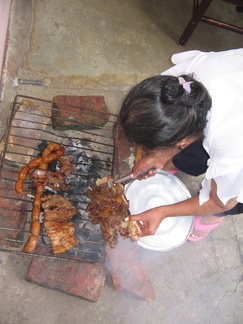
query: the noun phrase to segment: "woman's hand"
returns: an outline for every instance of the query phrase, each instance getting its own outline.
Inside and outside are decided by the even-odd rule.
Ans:
[[[163,162],[157,157],[151,156],[153,155],[148,155],[140,160],[134,167],[132,171],[133,176],[131,177],[136,177],[142,171],[144,171],[149,170],[147,174],[145,176],[141,177],[141,179],[156,175],[157,169],[162,169],[163,167]],[[153,167],[153,171],[148,169],[152,169]]]
[[[132,173],[135,178],[141,171],[145,171],[153,168],[155,170],[150,170],[146,176],[141,177],[141,179],[156,175],[157,169],[163,169],[165,163],[171,160],[172,157],[177,153],[178,153],[176,148],[164,149],[160,148],[156,150],[155,150],[150,154],[141,159],[134,167]]]
[[[139,214],[129,216],[129,221],[136,221],[142,223],[141,230],[142,228],[142,236],[153,235],[157,230],[161,222],[167,217],[173,217],[189,215],[214,215],[218,213],[225,212],[235,207],[238,202],[236,198],[231,198],[225,206],[219,199],[217,195],[217,187],[216,182],[212,179],[212,190],[208,201],[201,205],[199,203],[199,196],[197,195],[191,198],[169,205],[165,205],[150,209],[146,211]]]
[[[136,221],[140,222],[140,224],[142,232],[142,236],[153,235],[157,230],[161,222],[165,217],[163,217],[161,207],[157,208],[154,208],[146,211],[142,213],[130,216],[129,219],[131,221]]]

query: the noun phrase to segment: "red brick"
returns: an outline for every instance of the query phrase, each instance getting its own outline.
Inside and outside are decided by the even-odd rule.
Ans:
[[[135,295],[141,299],[151,302],[156,298],[156,294],[151,283],[145,264],[142,259],[139,251],[140,249],[137,242],[126,239],[119,238],[118,246],[113,249],[107,246],[107,253],[109,260],[110,270],[114,285],[117,290],[126,291],[131,293]]]
[[[26,280],[44,287],[54,289],[79,297],[92,301],[98,301],[105,282],[106,274],[105,267],[102,265],[77,261],[56,260],[45,257],[33,257],[29,266],[26,276]]]
[[[53,104],[52,117],[52,124],[54,129],[62,130],[69,129],[75,129],[80,130],[101,127],[103,127],[109,119],[110,115],[103,96],[67,96],[63,95],[61,96],[57,96],[53,98]]]

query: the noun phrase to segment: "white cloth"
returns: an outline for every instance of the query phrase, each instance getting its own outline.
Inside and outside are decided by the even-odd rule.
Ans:
[[[203,144],[210,157],[208,161],[208,166],[199,196],[199,200],[201,205],[208,200],[211,189],[211,180],[214,179],[217,184],[217,194],[220,200],[225,204],[232,198],[237,197],[238,202],[243,203],[243,147],[242,143],[243,139],[243,48],[219,52],[212,52],[190,51],[176,54],[172,56],[172,62],[176,65],[171,68],[163,72],[162,75],[171,75],[178,76],[182,74],[193,74],[193,77],[202,83],[210,93],[212,100],[212,107],[208,117],[208,123],[205,132],[205,137]]]

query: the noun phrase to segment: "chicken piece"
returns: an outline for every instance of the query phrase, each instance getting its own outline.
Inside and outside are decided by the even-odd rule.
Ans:
[[[125,222],[125,218],[129,215],[128,209],[129,205],[124,195],[124,186],[120,184],[116,184],[112,187],[107,187],[105,184],[105,180],[103,180],[108,178],[103,178],[98,180],[99,185],[93,186],[91,188],[86,194],[91,200],[86,209],[90,214],[89,215],[93,224],[101,224],[101,230],[104,238],[109,244],[112,248],[116,247],[117,243],[118,233],[120,233],[123,238],[131,238],[134,240],[138,240],[141,235],[141,230],[137,222]]]

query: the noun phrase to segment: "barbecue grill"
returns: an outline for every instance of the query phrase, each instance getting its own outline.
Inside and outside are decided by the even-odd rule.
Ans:
[[[113,175],[113,169],[115,149],[117,116],[106,112],[95,111],[91,109],[65,103],[59,103],[58,107],[53,101],[18,95],[11,106],[11,116],[8,122],[7,130],[2,140],[4,146],[1,156],[0,170],[1,174],[0,185],[0,201],[1,205],[0,224],[0,250],[5,252],[22,253],[22,249],[29,237],[30,229],[32,204],[34,192],[30,180],[26,179],[24,185],[25,195],[18,195],[15,191],[15,182],[18,176],[18,172],[31,160],[40,155],[45,146],[52,141],[61,144],[66,150],[65,154],[73,159],[74,170],[66,181],[70,186],[70,190],[62,194],[79,210],[72,220],[75,225],[75,234],[78,244],[65,253],[54,255],[48,238],[43,228],[38,238],[38,244],[34,252],[29,255],[43,256],[55,258],[79,260],[104,264],[105,260],[105,243],[98,225],[92,224],[85,209],[89,201],[85,192],[95,183],[96,179],[108,175]],[[60,106],[62,111],[60,115]]]

